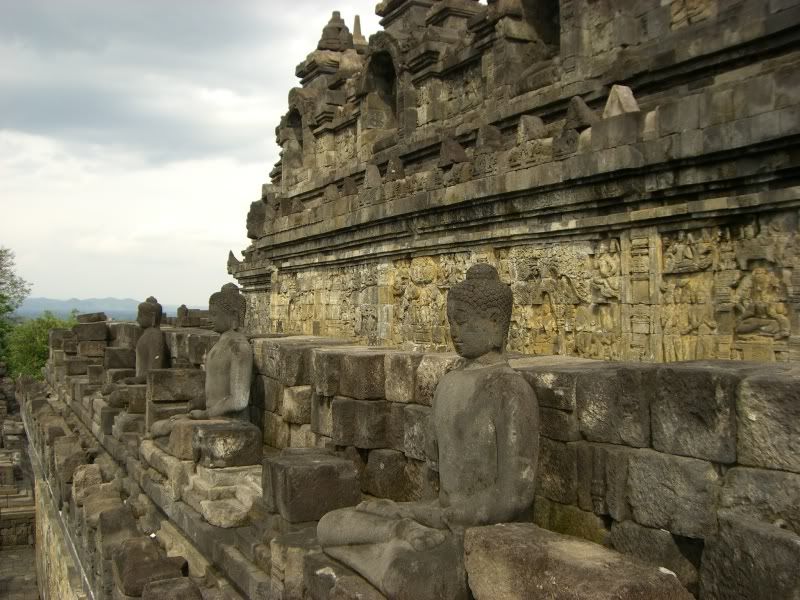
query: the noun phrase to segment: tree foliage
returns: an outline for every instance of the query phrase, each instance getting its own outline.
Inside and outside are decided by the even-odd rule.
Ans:
[[[17,275],[15,268],[15,256],[13,251],[6,247],[0,246],[0,295],[4,296],[7,303],[11,306],[12,310],[17,308],[29,294],[31,287],[29,283]]]
[[[43,316],[20,323],[13,327],[7,337],[7,361],[10,372],[13,376],[27,375],[36,379],[42,379],[42,370],[49,356],[49,330],[57,328],[71,328],[75,323],[74,316],[67,320],[61,319],[49,312],[45,312]]]

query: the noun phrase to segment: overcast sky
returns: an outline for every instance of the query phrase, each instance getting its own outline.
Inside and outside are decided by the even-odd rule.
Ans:
[[[162,303],[204,305],[210,293],[229,280],[225,267],[229,248],[237,254],[248,245],[244,224],[249,204],[260,197],[260,187],[279,156],[273,132],[286,108],[288,90],[298,84],[293,69],[313,50],[333,10],[339,10],[352,29],[353,16],[360,13],[365,37],[379,30],[374,0],[0,0],[0,244],[16,251],[18,273],[33,284],[32,296],[65,298],[157,296]]]

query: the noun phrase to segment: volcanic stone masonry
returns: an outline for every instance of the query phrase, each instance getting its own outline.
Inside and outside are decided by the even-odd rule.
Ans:
[[[37,571],[42,598],[116,600],[319,600],[522,599],[617,600],[798,600],[800,596],[800,316],[800,189],[795,185],[800,157],[800,0],[500,0],[386,0],[377,7],[384,29],[367,41],[335,12],[315,51],[297,68],[303,86],[290,92],[290,108],[277,130],[282,159],[247,218],[251,247],[227,264],[243,288],[228,284],[211,296],[209,312],[181,309],[176,319],[163,319],[155,297],[141,303],[136,323],[109,321],[103,313],[81,315],[72,330],[52,330],[44,384],[24,380],[16,385],[35,481]]]
[[[673,361],[712,358],[777,361],[800,359],[800,245],[797,183],[800,86],[797,1],[786,0],[490,0],[487,7],[474,0],[385,0],[376,7],[384,29],[367,41],[334,13],[315,50],[295,69],[302,85],[289,92],[289,108],[276,130],[282,156],[249,213],[246,227],[252,241],[241,262],[231,253],[229,267],[249,298],[251,331],[359,338],[363,342],[429,351],[448,348],[444,303],[447,289],[475,262],[493,263],[516,293],[509,348],[519,352],[641,361]]]

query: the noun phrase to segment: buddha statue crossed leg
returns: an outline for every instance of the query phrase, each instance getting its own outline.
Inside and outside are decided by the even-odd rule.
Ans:
[[[511,289],[500,281],[496,270],[486,263],[470,267],[464,281],[452,287],[447,297],[447,313],[452,340],[457,352],[468,361],[462,368],[449,372],[438,383],[433,404],[433,428],[435,439],[432,459],[438,463],[440,478],[439,500],[428,503],[397,503],[387,500],[367,501],[356,507],[337,510],[325,515],[317,526],[318,540],[326,553],[357,571],[392,600],[468,597],[463,567],[463,530],[468,527],[513,521],[531,506],[534,496],[534,483],[538,452],[539,409],[532,389],[522,376],[510,368],[504,355],[513,301]]]

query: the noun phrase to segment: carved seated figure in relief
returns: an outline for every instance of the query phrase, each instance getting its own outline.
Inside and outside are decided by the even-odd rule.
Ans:
[[[433,405],[433,426],[435,438],[430,458],[438,463],[440,479],[439,499],[429,503],[397,503],[387,500],[366,501],[354,508],[335,510],[321,518],[317,531],[320,545],[327,554],[354,569],[391,599],[467,598],[463,561],[463,528],[512,521],[532,506],[538,451],[538,406],[532,389],[522,376],[510,368],[504,355],[512,308],[512,291],[500,281],[496,269],[484,263],[470,267],[464,281],[452,287],[447,297],[447,314],[455,350],[468,361],[464,366],[445,375],[437,385]]]
[[[188,458],[189,447],[193,450],[194,458],[199,459],[207,466],[238,466],[260,462],[261,452],[260,430],[249,422],[249,404],[253,364],[253,353],[248,338],[238,329],[243,325],[246,309],[246,301],[235,284],[227,284],[209,298],[209,307],[214,330],[222,335],[206,355],[205,408],[154,423],[151,428],[152,437],[170,436],[169,446],[182,458]],[[216,456],[214,452],[221,452],[225,455]]]
[[[146,301],[138,305],[137,322],[143,331],[136,345],[136,376],[125,379],[122,383],[129,385],[146,384],[147,375],[151,369],[169,368],[169,355],[164,334],[161,329],[162,307],[154,297],[149,297]]]

